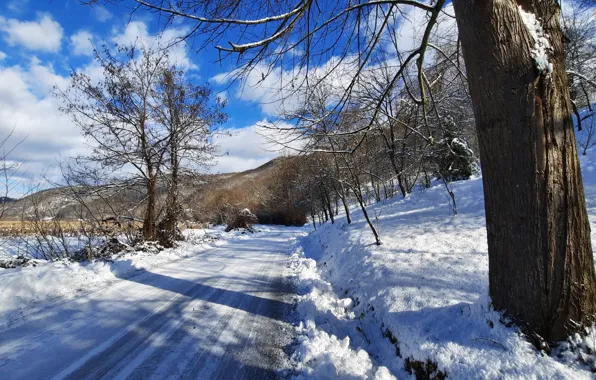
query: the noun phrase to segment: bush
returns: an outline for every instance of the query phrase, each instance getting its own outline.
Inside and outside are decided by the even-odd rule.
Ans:
[[[251,232],[254,232],[252,226],[254,223],[258,223],[258,219],[249,209],[245,208],[239,212],[233,221],[227,225],[225,231],[229,232],[235,229],[245,229]]]

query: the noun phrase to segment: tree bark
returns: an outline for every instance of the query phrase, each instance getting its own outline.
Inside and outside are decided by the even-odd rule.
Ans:
[[[176,148],[172,146],[171,171],[169,178],[168,196],[165,216],[162,222],[160,222],[159,240],[161,245],[167,248],[173,247],[178,239],[178,233],[177,228],[178,222],[178,218],[180,211],[180,207],[178,197],[179,178],[178,173],[178,159],[176,153]]]
[[[476,121],[483,175],[489,260],[489,290],[494,308],[503,311],[528,333],[551,342],[563,339],[592,322],[596,309],[596,280],[585,201],[574,132],[569,89],[563,61],[563,38],[559,24],[560,10],[556,0],[536,1],[532,4],[511,0],[454,0],[454,4]],[[550,42],[551,48],[548,58],[553,70],[539,70],[532,54],[534,43],[518,11],[518,5],[535,14]]]
[[[356,197],[365,218],[374,236],[376,245],[380,247],[381,243],[380,237],[377,230],[372,222],[369,217],[363,197],[361,191],[353,190],[354,194]]]
[[[324,197],[326,201],[327,206],[329,213],[330,219],[333,225],[334,223],[334,215],[331,201],[329,191],[328,192],[326,188],[324,190]]]
[[[151,176],[147,181],[147,206],[143,223],[143,237],[145,241],[155,241],[156,239],[156,180],[155,176]]]
[[[175,84],[172,79],[172,75],[169,71],[166,75],[165,88],[167,105],[170,118],[170,124],[168,128],[170,134],[168,143],[170,156],[170,168],[171,172],[169,178],[166,212],[164,219],[160,223],[159,240],[161,245],[167,248],[171,248],[175,245],[175,241],[179,239],[177,227],[180,210],[180,206],[178,197],[179,193],[179,165],[180,163],[178,153],[180,146],[180,142],[178,136],[181,129],[178,111],[179,104],[176,104],[175,98]]]

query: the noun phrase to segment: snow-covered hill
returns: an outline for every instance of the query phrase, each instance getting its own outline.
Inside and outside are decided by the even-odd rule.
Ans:
[[[404,199],[396,199],[370,206],[369,214],[377,217],[383,245],[378,247],[359,210],[352,213],[353,223],[349,226],[342,217],[334,225],[326,224],[301,239],[293,256],[292,266],[300,293],[299,309],[303,323],[294,359],[305,377],[320,378],[391,378],[389,372],[399,378],[412,376],[410,372],[425,372],[437,377],[446,374],[453,379],[500,378],[592,378],[596,369],[596,334],[593,330],[585,340],[576,337],[548,356],[536,351],[514,327],[509,328],[500,323],[501,315],[489,309],[488,288],[488,263],[482,179],[477,177],[470,180],[453,183],[458,215],[452,215],[449,197],[442,184],[416,192]],[[592,244],[596,247],[596,149],[590,149],[581,159],[586,197],[592,230]]]

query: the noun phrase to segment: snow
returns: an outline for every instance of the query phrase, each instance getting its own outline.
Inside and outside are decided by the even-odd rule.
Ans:
[[[533,13],[527,12],[520,6],[518,6],[519,13],[523,22],[531,36],[534,42],[534,46],[532,48],[531,53],[536,65],[537,69],[541,72],[549,74],[553,72],[553,65],[549,61],[548,53],[551,47],[548,36],[544,31],[540,22]]]
[[[548,355],[538,352],[515,327],[507,327],[501,322],[502,315],[489,308],[488,285],[488,264],[482,178],[476,177],[466,181],[453,182],[451,186],[456,198],[458,215],[452,215],[448,195],[441,184],[414,193],[403,199],[395,199],[369,206],[369,213],[379,215],[378,227],[381,232],[382,246],[374,246],[374,239],[360,211],[353,210],[351,226],[346,223],[345,218],[337,217],[334,225],[326,224],[300,239],[291,257],[291,268],[298,293],[298,310],[302,323],[298,328],[299,337],[294,359],[304,378],[330,378],[373,379],[380,372],[400,378],[413,376],[404,368],[412,361],[436,363],[437,370],[457,379],[494,378],[553,378],[590,379],[596,366],[596,329],[589,330],[586,337],[573,336]],[[580,157],[592,234],[592,245],[596,246],[596,164],[596,148]]]
[[[298,336],[294,353],[292,357],[295,367],[300,372],[296,379],[396,379],[386,367],[376,365],[364,349],[351,349],[351,337],[346,332],[351,329],[361,328],[354,312],[345,310],[352,305],[352,300],[348,298],[340,299],[334,292],[330,283],[323,280],[314,260],[304,257],[300,247],[297,247],[291,257],[290,267],[294,275],[294,280],[298,295],[297,311],[301,320],[296,329]],[[320,328],[324,325],[331,333]]]
[[[355,351],[349,348],[350,340],[348,336],[340,340],[334,335],[329,335],[324,331],[316,329],[314,322],[309,321],[306,327],[301,327],[300,344],[293,357],[300,362],[310,363],[310,367],[304,367],[304,374],[296,377],[297,379],[304,378],[329,379],[354,378],[368,378],[382,380],[397,379],[384,367],[374,368],[367,352],[362,349]]]
[[[149,251],[128,252],[114,256],[111,261],[100,260],[92,262],[75,263],[65,260],[50,262],[42,260],[36,260],[36,266],[13,269],[0,270],[0,281],[2,288],[0,295],[0,326],[9,324],[14,320],[22,317],[34,310],[33,306],[46,305],[54,301],[81,295],[84,291],[95,290],[100,286],[106,286],[117,279],[131,275],[140,270],[147,270],[163,264],[195,255],[214,245],[221,245],[224,241],[218,241],[209,243],[209,239],[202,240],[207,236],[216,235],[222,235],[221,230],[186,230],[187,240],[178,247],[157,253]],[[228,239],[236,235],[226,235]]]
[[[212,231],[222,237],[215,246],[204,251],[199,243],[186,242],[177,250],[167,250],[155,255],[114,260],[128,272],[106,283],[88,284],[86,290],[53,302],[40,302],[31,312],[8,325],[0,326],[0,376],[2,380],[21,379],[76,379],[119,378],[157,379],[168,378],[226,379],[276,379],[279,371],[292,370],[284,348],[292,343],[292,326],[287,321],[286,314],[292,307],[290,288],[283,286],[283,277],[290,241],[299,230],[293,228],[262,226],[258,234],[236,234]],[[6,273],[26,272],[30,269],[0,271],[0,282]],[[56,278],[55,268],[47,268],[45,275]],[[86,270],[72,263],[73,270]],[[136,267],[139,273],[130,273],[130,267]],[[202,237],[202,232],[191,232]]]
[[[53,252],[53,255],[57,257],[66,256],[65,249],[71,252],[76,252],[89,245],[89,238],[81,235],[74,235],[66,235],[62,238],[55,236],[48,236],[41,238],[35,235],[15,236],[6,236],[0,237],[0,259],[9,259],[21,256],[42,261],[46,255]],[[98,237],[91,237],[93,244],[101,245],[105,239]]]

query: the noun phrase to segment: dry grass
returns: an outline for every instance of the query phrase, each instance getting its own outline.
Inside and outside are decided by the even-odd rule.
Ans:
[[[41,230],[50,234],[54,232],[64,234],[79,234],[99,229],[97,225],[86,221],[64,220],[30,221],[12,220],[2,220],[0,223],[0,236],[18,236],[38,234]],[[102,223],[101,228],[107,230],[111,233],[123,232],[128,232],[135,228],[141,228],[142,223],[138,222],[128,222],[118,226],[113,223]]]
[[[29,221],[13,220],[0,220],[0,236],[18,236],[38,234],[41,231],[47,232],[51,235],[54,232],[60,232],[67,235],[74,234],[81,234],[92,231],[98,231],[98,225],[85,221],[65,220]],[[143,222],[133,221],[131,222],[124,222],[119,226],[114,223],[105,222],[101,224],[101,229],[110,234],[129,233],[134,230],[140,230]],[[184,222],[179,225],[180,230],[191,229],[200,229],[209,226],[205,223],[200,223]]]

